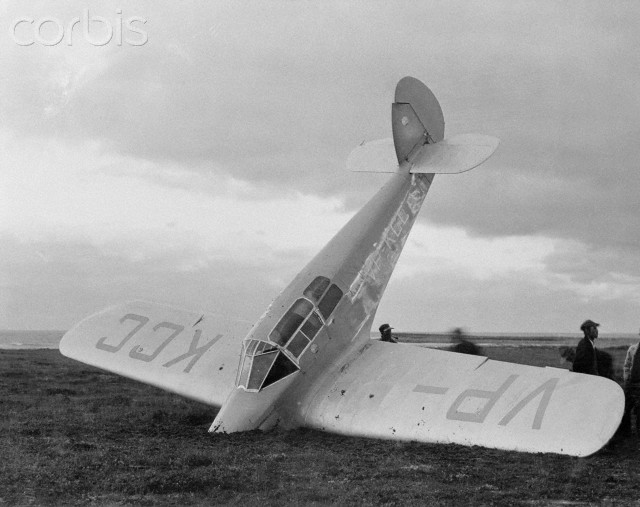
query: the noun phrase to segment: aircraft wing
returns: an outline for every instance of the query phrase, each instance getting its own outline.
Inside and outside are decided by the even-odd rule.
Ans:
[[[303,416],[305,426],[347,435],[430,442],[463,444],[530,452],[545,452],[584,456],[594,453],[608,442],[618,427],[624,411],[624,397],[622,389],[613,381],[599,377],[573,373],[563,369],[534,367],[490,360],[486,358],[401,344],[390,344],[373,341],[363,347],[361,354],[337,372],[327,376],[311,399]]]
[[[242,341],[252,324],[227,319],[221,316],[185,311],[154,303],[135,301],[111,307],[85,319],[65,334],[60,343],[60,352],[68,357],[184,396],[210,405],[221,406],[234,387]]]

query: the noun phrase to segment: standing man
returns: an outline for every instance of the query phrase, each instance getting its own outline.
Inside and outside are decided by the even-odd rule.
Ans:
[[[637,343],[630,346],[627,353],[624,364],[623,371],[625,398],[625,414],[621,426],[624,425],[623,431],[628,432],[631,428],[631,411],[635,412],[636,424],[636,429],[640,431],[640,357],[636,355],[640,344]]]
[[[599,375],[595,345],[595,341],[598,336],[598,329],[599,324],[590,320],[586,320],[580,327],[584,334],[584,336],[580,341],[576,349],[575,358],[573,364],[573,372],[595,375]]]
[[[391,331],[393,328],[387,323],[380,325],[379,329],[381,336],[380,341],[393,343],[397,343],[397,338],[393,336],[392,337]]]

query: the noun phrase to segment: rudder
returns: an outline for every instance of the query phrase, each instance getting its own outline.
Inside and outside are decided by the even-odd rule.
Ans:
[[[444,139],[444,118],[439,102],[429,88],[416,78],[407,76],[401,79],[396,86],[395,101],[392,105],[392,126],[394,143],[397,159],[400,164],[407,160],[413,152],[418,150],[425,144],[434,144]]]

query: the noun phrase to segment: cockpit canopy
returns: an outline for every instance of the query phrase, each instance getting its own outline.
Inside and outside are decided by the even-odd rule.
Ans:
[[[297,371],[298,367],[277,347],[267,342],[258,340],[249,340],[243,344],[243,359],[238,381],[238,385],[244,387],[248,390],[259,390]]]
[[[303,292],[303,296],[294,302],[268,335],[268,341],[254,339],[244,340],[242,359],[236,384],[248,390],[259,390],[299,370],[299,359],[320,331],[343,296],[342,290],[325,277],[318,275]]]

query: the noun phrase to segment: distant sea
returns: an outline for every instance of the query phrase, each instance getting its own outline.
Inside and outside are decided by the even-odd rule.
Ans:
[[[41,330],[35,331],[13,330],[0,330],[0,349],[58,349],[60,340],[66,331],[54,330]]]
[[[464,338],[482,347],[557,346],[575,346],[581,337],[580,333],[559,334],[543,333],[478,333],[465,335]],[[0,330],[0,349],[57,349],[60,341],[66,331],[54,330],[25,331],[21,330]],[[395,334],[401,342],[418,344],[426,347],[441,348],[449,347],[453,343],[449,334],[442,333],[399,332]],[[601,334],[596,343],[600,348],[619,347],[625,347],[638,342],[640,338],[637,334],[631,333],[627,334]],[[380,334],[372,332],[372,338],[377,338]]]
[[[582,337],[583,333],[477,333],[463,335],[462,338],[482,347],[555,346],[575,346]],[[451,334],[440,333],[399,332],[395,334],[400,342],[413,343],[435,348],[445,348],[450,346],[454,343]],[[613,334],[601,333],[596,342],[596,346],[601,348],[620,347],[626,347],[640,341],[640,336],[634,333],[619,333]],[[372,332],[372,338],[380,334]]]

